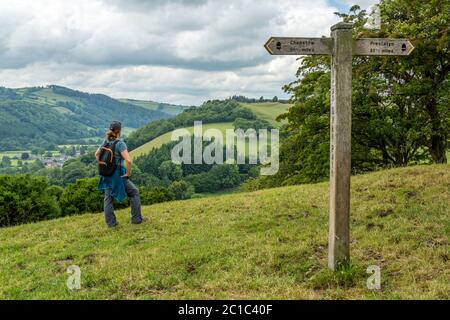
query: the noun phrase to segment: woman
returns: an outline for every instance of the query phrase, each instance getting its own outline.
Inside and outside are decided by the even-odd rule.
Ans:
[[[105,220],[108,227],[112,228],[117,226],[116,217],[114,213],[113,203],[113,199],[115,199],[119,202],[123,202],[128,195],[131,206],[131,224],[140,224],[144,220],[141,214],[141,207],[139,191],[136,187],[130,180],[132,165],[132,161],[124,141],[119,139],[121,134],[122,127],[120,122],[114,120],[110,125],[109,129],[106,134],[106,139],[101,147],[96,151],[95,156],[98,163],[99,161],[101,149],[108,143],[114,143],[115,147],[114,152],[114,156],[116,163],[116,169],[111,177],[101,176],[98,186],[98,189],[104,193],[104,206]],[[122,165],[124,159],[126,164],[126,170]]]

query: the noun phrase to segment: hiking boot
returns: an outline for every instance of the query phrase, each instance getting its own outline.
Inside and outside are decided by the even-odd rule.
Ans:
[[[133,222],[133,221],[130,223],[135,224],[140,224],[148,221],[148,219],[144,217],[143,216],[139,222]]]

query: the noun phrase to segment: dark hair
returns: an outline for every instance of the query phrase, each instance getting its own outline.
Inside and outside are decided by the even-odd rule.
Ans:
[[[113,129],[115,130],[108,129],[108,131],[106,133],[106,138],[108,141],[112,141],[117,139],[120,135],[121,133],[121,129]]]

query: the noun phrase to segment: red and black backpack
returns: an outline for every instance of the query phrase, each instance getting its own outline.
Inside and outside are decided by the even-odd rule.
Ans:
[[[119,140],[116,140],[112,142],[106,140],[100,149],[100,153],[98,163],[98,170],[100,175],[104,176],[109,177],[113,175],[116,169],[115,149],[116,145]]]

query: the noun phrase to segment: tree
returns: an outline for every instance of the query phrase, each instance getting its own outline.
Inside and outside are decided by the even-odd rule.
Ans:
[[[86,212],[100,212],[103,208],[103,195],[97,190],[98,178],[88,178],[86,179],[79,179],[74,183],[68,185],[60,196],[60,203],[63,216],[69,215],[80,214]]]
[[[23,160],[27,160],[31,157],[30,156],[28,152],[23,152],[21,155],[21,159]]]
[[[272,102],[278,102],[278,97],[276,96],[274,96],[272,100]]]
[[[450,37],[448,30],[450,2],[432,0],[420,1],[386,0],[381,3],[382,27],[380,32],[370,32],[362,28],[367,18],[358,6],[353,6],[348,14],[339,14],[345,21],[354,23],[354,37],[409,38],[416,48],[409,57],[376,57],[358,56],[353,59],[352,142],[352,169],[354,173],[373,170],[380,168],[430,162],[446,162],[445,151],[449,148],[450,126],[450,76]],[[303,59],[297,73],[297,80],[283,88],[292,95],[293,107],[278,119],[286,119],[288,123],[282,129],[282,143],[280,151],[280,169],[277,175],[263,178],[268,186],[319,181],[328,178],[329,172],[330,57],[310,56]]]
[[[180,165],[175,164],[170,160],[166,160],[168,161],[164,161],[159,167],[158,170],[160,178],[164,181],[177,181],[181,179],[183,173]]]
[[[26,223],[55,218],[60,216],[60,210],[55,198],[47,193],[48,182],[46,178],[42,177],[35,177],[28,175],[22,175],[0,175],[0,227],[9,226]]]
[[[141,190],[140,193],[141,197],[141,201],[143,205],[150,205],[155,203],[159,203],[169,201],[175,200],[175,195],[173,192],[166,188],[162,187],[155,187],[157,188],[153,188],[151,191]]]
[[[1,167],[6,168],[11,167],[12,164],[11,159],[9,156],[3,156],[2,159],[1,163]]]
[[[75,155],[76,157],[77,152],[76,154],[76,150],[75,146],[73,146],[69,149],[68,154],[69,155],[74,157]]]
[[[450,2],[437,0],[391,0],[382,2],[380,6],[382,15],[383,26],[379,36],[400,36],[412,39],[415,49],[412,55],[406,59],[375,59],[374,64],[385,77],[391,92],[395,98],[392,102],[398,105],[399,109],[413,115],[425,124],[420,133],[425,135],[425,142],[416,148],[427,148],[434,163],[447,163],[446,154],[450,144],[450,34],[449,30],[450,20]]]
[[[83,145],[84,146],[80,146],[80,155],[85,155],[87,151],[87,146]]]
[[[225,164],[223,165],[214,165],[208,174],[215,179],[220,189],[226,189],[231,188],[237,186],[241,182],[241,178],[239,174],[239,170],[237,165]]]
[[[185,181],[181,180],[182,181],[175,181],[170,184],[169,189],[174,194],[176,199],[179,200],[189,199],[195,191],[194,187]]]

